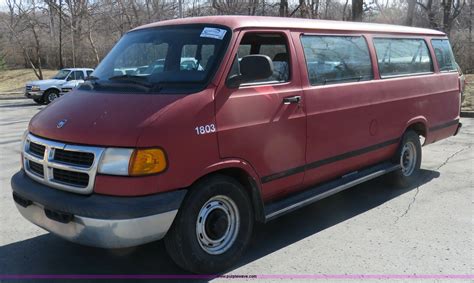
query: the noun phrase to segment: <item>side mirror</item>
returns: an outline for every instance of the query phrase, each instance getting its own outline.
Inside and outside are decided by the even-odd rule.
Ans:
[[[271,59],[267,56],[258,54],[259,55],[251,55],[245,56],[241,59],[240,64],[240,74],[232,77],[227,80],[227,86],[230,88],[237,88],[241,84],[248,82],[259,80],[266,79],[273,75],[273,64]]]

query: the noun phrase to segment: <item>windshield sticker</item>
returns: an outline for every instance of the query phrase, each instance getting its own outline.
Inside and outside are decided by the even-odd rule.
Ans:
[[[222,40],[226,33],[226,30],[217,28],[205,27],[202,32],[200,36],[200,37],[211,38]]]

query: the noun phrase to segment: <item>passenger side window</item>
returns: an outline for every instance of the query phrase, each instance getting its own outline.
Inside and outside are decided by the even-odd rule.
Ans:
[[[331,36],[309,35],[302,35],[301,40],[304,50],[310,84],[313,85],[320,85],[353,81],[360,81],[373,79],[373,72],[367,44],[364,38],[360,36]]]
[[[247,33],[242,39],[238,49],[237,56],[232,66],[229,76],[230,77],[237,75],[240,73],[239,63],[244,56],[258,54],[266,55],[272,60],[274,69],[272,76],[267,79],[248,82],[245,84],[254,83],[278,83],[290,81],[290,59],[287,41],[284,35],[277,33]]]
[[[457,71],[457,69],[455,59],[450,45],[449,40],[445,39],[441,40],[435,39],[431,41],[434,52],[441,72],[442,71]]]
[[[374,39],[374,44],[377,56],[379,71],[382,78],[386,77],[433,72],[432,64],[428,48],[425,41],[422,39],[403,39],[381,38]]]

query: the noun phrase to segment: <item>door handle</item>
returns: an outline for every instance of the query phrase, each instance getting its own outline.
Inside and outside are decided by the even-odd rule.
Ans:
[[[294,103],[300,103],[301,99],[301,96],[297,95],[296,96],[292,96],[283,98],[283,102],[286,106],[287,105]]]

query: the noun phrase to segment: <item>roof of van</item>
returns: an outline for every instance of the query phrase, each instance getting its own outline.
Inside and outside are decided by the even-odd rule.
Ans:
[[[283,28],[288,29],[311,30],[340,31],[379,33],[400,34],[410,34],[440,36],[445,36],[445,33],[436,30],[396,25],[357,22],[341,21],[318,20],[310,19],[272,17],[254,16],[207,16],[205,17],[192,17],[180,19],[176,19],[157,22],[141,26],[136,29],[164,26],[169,25],[192,24],[214,24],[227,26],[233,30],[248,28]]]

